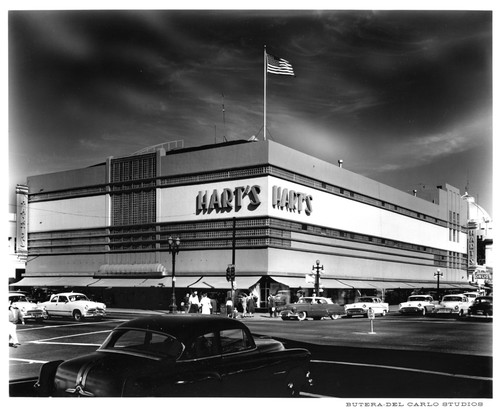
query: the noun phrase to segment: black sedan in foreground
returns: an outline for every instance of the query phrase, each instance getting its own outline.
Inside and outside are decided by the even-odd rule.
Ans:
[[[305,349],[285,349],[283,344],[271,338],[253,337],[250,331],[241,321],[215,315],[167,314],[139,318],[123,323],[113,330],[98,350],[90,354],[64,361],[52,361],[42,366],[37,384],[38,396],[94,397],[244,397],[295,396],[312,383],[309,373],[310,353]]]
[[[468,310],[467,317],[472,318],[478,318],[493,319],[493,296],[479,296],[475,298],[473,303]]]

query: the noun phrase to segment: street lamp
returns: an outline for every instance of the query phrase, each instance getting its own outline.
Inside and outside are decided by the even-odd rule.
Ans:
[[[313,265],[313,270],[316,270],[315,285],[315,292],[316,296],[319,296],[319,278],[320,270],[323,270],[323,266],[320,266],[320,260],[316,260],[316,266]]]
[[[439,293],[440,289],[439,285],[440,281],[440,276],[443,276],[443,273],[441,273],[440,269],[437,269],[437,272],[434,273],[434,276],[437,277],[437,299],[439,302]]]
[[[175,295],[175,284],[176,280],[175,273],[175,255],[179,253],[180,240],[178,236],[174,241],[171,235],[168,239],[169,253],[172,254],[172,296],[171,301],[170,312],[173,313],[177,312],[176,300]]]

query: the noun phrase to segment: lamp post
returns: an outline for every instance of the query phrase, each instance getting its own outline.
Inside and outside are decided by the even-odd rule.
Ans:
[[[316,296],[319,296],[319,278],[320,270],[323,270],[323,266],[320,266],[320,260],[316,260],[316,266],[313,265],[313,270],[316,270],[315,285],[315,290]]]
[[[175,240],[170,236],[168,239],[169,253],[172,254],[172,296],[171,301],[170,312],[173,313],[177,312],[176,300],[175,295],[175,284],[176,280],[175,273],[175,255],[179,253],[180,240],[178,236]]]
[[[437,269],[437,272],[434,273],[434,276],[437,277],[437,298],[439,302],[439,296],[440,286],[439,288],[440,280],[440,276],[443,276],[443,273],[441,273],[440,269]]]

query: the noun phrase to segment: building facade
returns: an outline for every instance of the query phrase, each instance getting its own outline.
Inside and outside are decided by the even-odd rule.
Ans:
[[[438,269],[441,289],[458,290],[471,287],[468,271],[467,203],[456,188],[448,185],[437,187],[430,201],[401,191],[272,141],[237,141],[187,149],[168,150],[161,146],[125,157],[112,157],[103,162],[87,168],[29,177],[26,190],[19,190],[26,200],[28,258],[25,277],[16,284],[20,287],[71,288],[83,289],[111,305],[166,308],[171,301],[173,268],[175,272],[176,300],[181,301],[186,293],[195,290],[215,293],[222,303],[231,284],[226,278],[227,265],[235,266],[235,288],[254,294],[265,308],[268,295],[288,291],[292,294],[314,292],[316,273],[319,277],[321,293],[342,304],[361,294],[378,294],[396,303],[414,291],[430,292],[436,289]],[[168,238],[180,239],[174,265]],[[317,259],[323,270],[315,269]]]

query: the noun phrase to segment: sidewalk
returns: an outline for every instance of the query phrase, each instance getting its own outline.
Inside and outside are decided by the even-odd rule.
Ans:
[[[160,310],[138,309],[114,308],[106,308],[106,316],[113,315],[130,315],[135,316],[158,315],[171,314],[169,310]],[[241,313],[238,313],[237,319],[250,320],[273,319],[280,319],[280,317],[269,317],[268,313],[261,312],[257,312],[252,316],[248,316],[243,317]],[[185,314],[184,312],[176,312],[180,315]],[[223,314],[212,314],[215,315],[226,316]]]

